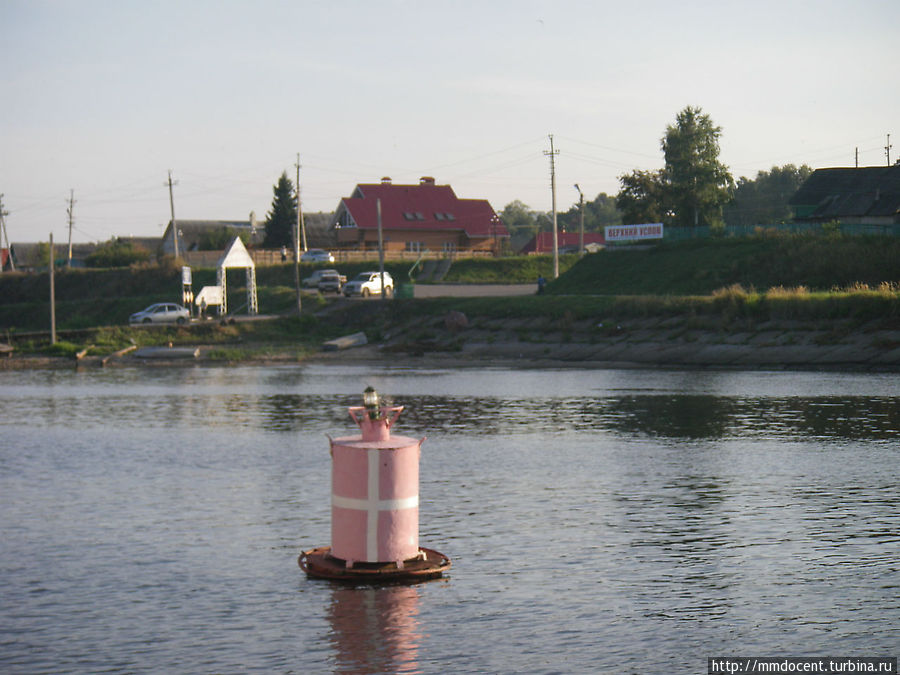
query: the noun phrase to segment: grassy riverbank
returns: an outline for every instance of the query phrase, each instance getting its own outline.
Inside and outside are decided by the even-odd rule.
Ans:
[[[404,358],[431,355],[455,358],[520,359],[524,364],[539,359],[637,361],[659,365],[698,363],[700,347],[714,345],[737,354],[749,365],[777,366],[787,346],[794,364],[814,365],[826,357],[846,368],[873,362],[884,368],[900,364],[900,296],[892,291],[853,290],[822,293],[771,291],[759,294],[733,288],[707,296],[536,296],[497,298],[442,298],[388,302],[339,300],[303,315],[231,322],[208,321],[181,327],[106,327],[60,333],[60,341],[52,347],[45,336],[14,338],[18,358],[51,357],[72,361],[82,351],[87,362],[131,346],[201,346],[203,362],[297,362],[320,356],[323,341],[361,331],[378,351],[336,352],[331,358]],[[16,367],[3,358],[0,367]]]
[[[301,360],[319,351],[322,341],[363,330],[370,342],[394,349],[464,351],[465,345],[480,341],[490,344],[592,342],[628,333],[621,325],[672,325],[682,332],[700,329],[726,340],[731,333],[751,334],[777,326],[782,332],[802,330],[814,344],[864,328],[885,348],[892,348],[900,322],[900,243],[891,237],[760,237],[743,240],[700,240],[633,250],[608,250],[582,258],[563,256],[561,278],[550,283],[544,296],[461,298],[352,302],[305,293],[303,317],[290,316],[296,303],[292,265],[265,266],[257,271],[260,312],[277,317],[267,321],[205,322],[185,327],[124,327],[129,313],[158,300],[172,299],[179,288],[179,270],[176,266],[94,271],[74,270],[56,276],[58,344],[49,347],[46,335],[28,335],[31,331],[48,329],[48,275],[0,275],[0,327],[19,354],[71,356],[86,349],[88,355],[105,355],[132,345],[203,345],[205,359],[228,361],[255,359]],[[532,283],[539,273],[549,278],[550,256],[468,261],[455,262],[446,281]],[[229,276],[230,306],[238,307],[244,302],[243,272]],[[466,329],[446,327],[444,319],[450,311],[464,313],[469,323]],[[194,288],[215,283],[215,270],[194,270]],[[397,280],[404,278],[407,264],[388,266]],[[357,270],[338,266],[350,276]],[[304,266],[302,277],[313,269]]]
[[[597,254],[586,256],[546,289],[548,293],[566,294],[661,295],[708,295],[735,284],[762,292],[772,288],[804,288],[812,292],[859,287],[879,288],[884,283],[897,285],[900,280],[900,238],[873,236],[820,236],[802,235],[762,236],[738,239],[705,239],[666,243],[651,247],[607,249]]]

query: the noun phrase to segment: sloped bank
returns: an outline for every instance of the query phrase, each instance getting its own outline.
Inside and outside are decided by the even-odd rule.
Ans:
[[[517,298],[446,298],[427,300],[336,302],[326,308],[301,317],[287,316],[223,325],[217,323],[144,331],[123,328],[101,329],[79,338],[79,344],[68,344],[66,354],[47,356],[19,341],[12,358],[0,358],[0,369],[27,368],[129,366],[153,367],[217,364],[300,363],[310,361],[392,363],[482,367],[486,365],[600,367],[643,367],[763,369],[815,369],[877,371],[900,371],[900,312],[897,294],[888,292],[808,298],[758,298],[734,293],[717,297],[652,298],[536,296]],[[169,344],[182,349],[190,346],[193,359],[138,359],[131,353],[115,359],[109,355],[127,344],[149,346]],[[364,346],[325,352],[325,342],[353,334]],[[79,362],[72,356],[77,350],[89,354]]]
[[[371,343],[362,348],[313,356],[316,361],[374,361],[416,364],[430,362],[463,366],[493,364],[526,366],[551,364],[586,367],[801,369],[884,371],[900,371],[900,322],[895,318],[866,319],[852,318],[813,321],[793,319],[725,320],[718,316],[679,315],[578,320],[570,317],[499,318],[450,310],[442,316],[411,317],[379,326]]]

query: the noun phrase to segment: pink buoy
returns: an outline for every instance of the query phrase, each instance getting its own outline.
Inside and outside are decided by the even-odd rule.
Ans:
[[[345,561],[349,568],[357,562],[393,562],[401,568],[404,561],[418,557],[419,457],[422,440],[390,435],[390,429],[403,407],[380,407],[378,419],[370,419],[364,407],[349,408],[350,414],[360,427],[362,435],[338,438],[331,441],[332,465],[332,555]]]
[[[352,407],[347,411],[360,428],[361,434],[330,440],[332,461],[332,509],[331,546],[304,552],[298,561],[308,575],[329,578],[356,578],[367,576],[388,579],[438,576],[451,565],[449,559],[437,552],[419,547],[418,534],[419,506],[419,459],[423,440],[391,435],[391,429],[402,411],[403,406],[379,407],[377,393],[369,387],[364,396],[364,406]]]

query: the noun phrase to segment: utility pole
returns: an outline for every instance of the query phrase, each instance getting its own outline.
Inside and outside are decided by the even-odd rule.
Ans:
[[[296,193],[297,220],[294,228],[292,228],[292,241],[294,256],[294,275],[297,305],[297,315],[299,316],[302,311],[302,304],[299,267],[300,263],[299,245],[301,224],[302,223],[300,198],[299,177],[300,166],[299,153],[297,155],[296,170],[297,174]]]
[[[578,191],[580,197],[579,201],[580,209],[579,247],[579,257],[584,256],[584,196],[578,184],[574,184],[574,188]]]
[[[890,151],[892,147],[891,143],[890,142],[890,134],[887,134],[887,143],[885,147],[886,156],[887,160],[887,166],[891,166],[890,157]]]
[[[15,271],[15,267],[12,255],[11,245],[10,245],[5,221],[5,217],[9,213],[3,208],[2,199],[4,194],[0,194],[0,235],[1,233],[8,253],[8,258],[11,271]],[[2,272],[1,268],[0,272]]]
[[[49,236],[49,257],[50,255],[49,265],[50,306],[51,330],[51,345],[55,345],[57,341],[56,336],[55,294],[55,279],[54,275],[55,261],[55,252],[52,232]]]
[[[73,211],[75,202],[74,197],[74,190],[70,188],[70,193],[69,204],[67,209],[69,233],[68,240],[67,268],[71,269],[72,255],[72,234],[74,219],[74,211]]]
[[[559,150],[554,150],[553,135],[549,134],[550,146],[550,151],[544,151],[544,154],[550,156],[551,180],[552,204],[553,236],[553,249],[554,279],[559,277],[558,231],[557,224],[556,195],[555,166],[555,156],[559,154]]]
[[[855,150],[855,168],[858,168],[859,166],[858,155],[858,147],[856,147]]]
[[[302,213],[300,191],[300,170],[301,166],[299,153],[298,152],[296,166],[297,171],[296,184],[296,195],[298,219],[298,228],[301,234],[302,248],[305,253],[308,249],[304,222]]]
[[[382,210],[380,198],[376,198],[376,205],[377,227],[379,256],[379,266],[381,290],[381,299],[382,301],[386,298],[384,279],[384,258],[383,241],[382,218]]]
[[[167,183],[169,191],[171,219],[171,225],[173,234],[174,248],[174,256],[177,260],[179,256],[178,243],[178,235],[177,224],[175,219],[173,193],[173,185],[177,185],[177,181],[173,182],[172,177],[172,171],[168,170],[168,181]]]

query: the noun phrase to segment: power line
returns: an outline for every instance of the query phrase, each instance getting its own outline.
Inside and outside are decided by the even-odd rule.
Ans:
[[[462,164],[479,161],[496,155],[501,154],[529,145],[536,143],[538,139],[529,139],[529,140],[509,147],[480,155],[432,167],[432,169],[441,169]]]
[[[616,148],[596,143],[567,137],[563,136],[562,139],[572,142],[599,148],[606,151],[638,156],[656,160],[659,160],[660,156],[659,154],[653,155],[620,148]],[[566,156],[570,156],[568,152]]]

